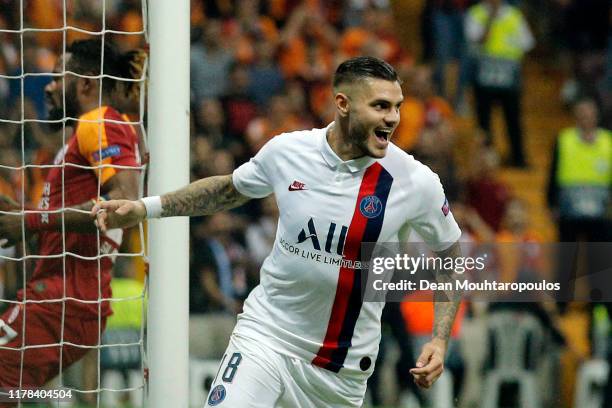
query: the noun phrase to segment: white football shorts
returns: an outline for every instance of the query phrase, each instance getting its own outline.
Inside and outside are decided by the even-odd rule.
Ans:
[[[221,362],[204,407],[239,408],[357,408],[362,406],[366,388],[366,379],[361,380],[342,377],[335,373],[313,365],[309,362],[280,354],[259,341],[233,335]]]

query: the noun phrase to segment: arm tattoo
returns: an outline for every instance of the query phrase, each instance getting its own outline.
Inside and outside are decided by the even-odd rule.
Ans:
[[[162,217],[207,215],[239,206],[247,202],[250,198],[243,195],[236,190],[233,184],[231,175],[224,176],[214,176],[198,180],[174,192],[166,194],[161,197],[162,205]]]
[[[448,291],[437,290],[434,296],[434,318],[433,337],[446,341],[449,339],[457,310],[461,299],[461,295],[458,290]],[[441,283],[451,282],[452,286],[456,288],[455,281],[462,277],[453,271],[448,271],[442,270],[437,273],[437,281]],[[461,256],[461,250],[458,241],[448,249],[437,254],[442,258],[456,258]]]

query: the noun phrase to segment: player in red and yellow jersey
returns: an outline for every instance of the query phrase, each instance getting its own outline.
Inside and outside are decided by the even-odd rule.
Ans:
[[[123,231],[119,229],[98,235],[90,215],[86,213],[100,198],[138,198],[140,159],[137,134],[126,118],[110,105],[117,97],[118,90],[117,81],[105,77],[100,85],[100,55],[104,52],[103,73],[115,77],[130,77],[130,61],[106,41],[103,47],[101,40],[75,41],[67,50],[63,61],[58,62],[56,71],[61,73],[61,68],[87,77],[68,74],[56,78],[46,88],[50,109],[50,119],[55,120],[61,129],[63,117],[67,117],[66,126],[75,129],[56,156],[42,188],[42,196],[37,211],[25,214],[26,237],[38,235],[38,253],[25,255],[36,255],[35,268],[25,287],[19,291],[17,300],[21,301],[0,317],[0,388],[41,386],[86,354],[90,347],[98,345],[108,317],[111,313],[109,302],[100,301],[111,297],[110,285],[113,256],[121,243]],[[0,245],[12,245],[22,238],[22,215],[0,215]]]

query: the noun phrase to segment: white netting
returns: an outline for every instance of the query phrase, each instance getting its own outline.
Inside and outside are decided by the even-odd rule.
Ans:
[[[13,195],[22,208],[18,210],[0,208],[0,217],[21,217],[21,241],[14,249],[0,251],[0,313],[13,310],[17,306],[22,310],[29,305],[61,304],[60,335],[55,343],[25,344],[27,336],[21,336],[21,367],[18,389],[23,386],[24,354],[27,350],[55,347],[59,350],[59,376],[47,387],[68,389],[96,406],[113,405],[126,393],[139,395],[130,406],[143,406],[145,398],[145,358],[144,335],[146,304],[146,284],[134,279],[112,299],[103,297],[102,260],[109,257],[116,261],[113,269],[129,260],[141,259],[141,263],[134,262],[122,268],[147,269],[143,225],[131,237],[137,250],[101,253],[104,242],[97,233],[97,256],[86,256],[71,250],[66,243],[66,216],[76,213],[89,214],[88,210],[66,207],[65,172],[70,167],[95,172],[98,176],[98,199],[102,197],[101,172],[105,168],[141,170],[141,191],[145,177],[147,142],[144,121],[145,106],[146,60],[138,77],[124,78],[104,73],[104,43],[109,40],[120,45],[124,42],[144,46],[147,41],[145,1],[92,0],[61,0],[41,2],[20,0],[12,3],[13,9],[0,13],[0,102],[10,101],[12,91],[16,116],[11,116],[11,109],[0,109],[0,149],[5,149],[0,156],[0,195],[10,195],[10,188],[3,188],[3,180],[15,190]],[[105,79],[139,86],[138,110],[130,119],[116,120],[103,118],[101,108],[97,119],[84,120],[71,116],[50,120],[40,113],[32,115],[29,96],[33,84],[41,84],[31,78],[57,78],[61,79],[62,109],[66,112],[66,80],[67,75],[99,81],[98,109],[103,107],[102,89]],[[30,136],[45,133],[44,124],[61,124],[61,152],[72,139],[75,123],[99,123],[98,150],[99,163],[103,162],[103,123],[128,124],[136,128],[142,160],[138,167],[107,164],[91,166],[68,162],[63,154],[58,154],[59,160],[53,163],[53,156],[46,162],[36,159],[31,147],[37,144]],[[102,304],[108,301],[114,310],[121,310],[122,315],[108,320],[105,334],[99,329],[97,345],[76,344],[64,339],[66,301],[98,305],[98,328],[102,323]],[[63,296],[57,299],[28,299],[24,289],[22,301],[10,296],[10,280],[17,271],[21,274],[17,289],[25,288],[35,262],[44,258],[62,260]],[[26,231],[26,214],[55,215],[61,221],[62,253],[43,256],[32,250],[31,233]],[[71,259],[97,261],[98,298],[94,300],[77,299],[66,292],[66,263]],[[72,38],[101,38],[100,75],[86,75],[66,70],[66,50]],[[44,202],[32,209],[29,197],[34,196],[34,174],[39,176],[53,169],[61,169],[61,208],[47,209]],[[79,381],[69,379],[62,364],[65,345],[96,351],[85,357]],[[62,59],[61,72],[52,72],[48,64],[39,72],[30,69],[31,50],[36,47],[35,57],[40,59],[54,54]],[[0,350],[16,350],[5,345],[13,330],[27,333],[29,312],[22,315],[21,327],[12,327],[6,322],[0,321]],[[108,386],[107,376],[126,372],[132,374],[132,380],[117,386]],[[40,14],[56,15],[59,26],[50,28],[33,10],[38,6]],[[9,148],[16,148],[17,154],[9,154],[3,138],[16,129],[17,136]],[[56,35],[62,36],[55,49],[41,39]],[[93,360],[96,364],[93,375],[88,374]],[[141,28],[133,30],[134,22],[139,20]],[[11,73],[11,59],[18,70]],[[118,31],[114,25],[131,28]],[[132,365],[122,368],[122,361]],[[93,381],[93,388],[85,384]],[[137,360],[139,368],[132,366]]]

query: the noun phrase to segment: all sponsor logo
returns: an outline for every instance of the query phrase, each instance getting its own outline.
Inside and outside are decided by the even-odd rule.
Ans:
[[[326,234],[321,238],[325,237],[325,242],[320,238],[315,226],[314,220],[310,218],[305,229],[302,229],[298,235],[297,243],[300,244],[308,240],[310,240],[315,250],[320,251],[322,250],[321,242],[324,242],[324,251],[328,253],[335,253],[339,255],[343,255],[343,250],[348,230],[348,226],[338,226],[335,222],[331,222]]]

